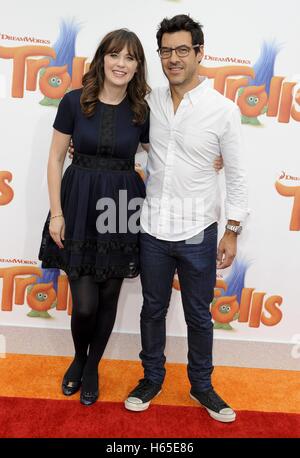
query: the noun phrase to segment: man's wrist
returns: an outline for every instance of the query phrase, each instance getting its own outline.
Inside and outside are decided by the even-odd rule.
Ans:
[[[236,236],[240,234],[242,230],[242,226],[241,226],[239,221],[232,220],[228,220],[228,221],[225,227],[226,231],[225,232],[226,234],[230,234]]]
[[[225,233],[223,233],[227,236],[230,236],[234,238],[237,238],[238,235],[239,234],[231,230],[227,229],[225,229]]]

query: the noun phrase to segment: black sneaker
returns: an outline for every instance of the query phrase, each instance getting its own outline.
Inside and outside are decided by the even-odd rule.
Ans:
[[[145,379],[141,379],[136,387],[129,393],[128,397],[125,401],[125,405],[126,409],[133,411],[142,411],[146,410],[149,406],[152,399],[158,395],[161,391],[161,385],[153,383],[152,381]]]
[[[196,391],[192,389],[190,393],[191,398],[197,401],[204,407],[205,407],[211,417],[218,421],[223,422],[233,422],[236,418],[236,414],[232,408],[215,392],[213,388],[203,392]]]

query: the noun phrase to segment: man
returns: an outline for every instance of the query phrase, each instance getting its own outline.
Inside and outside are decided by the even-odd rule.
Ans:
[[[163,71],[169,82],[169,87],[153,90],[149,97],[150,114],[150,147],[147,166],[148,172],[147,195],[143,205],[141,217],[141,278],[144,302],[141,313],[141,333],[142,349],[140,356],[144,370],[144,377],[130,393],[125,403],[126,408],[133,411],[141,411],[148,408],[152,399],[159,394],[165,377],[164,356],[166,333],[165,321],[171,294],[174,274],[177,269],[180,284],[188,337],[188,375],[191,385],[191,397],[203,405],[214,419],[223,422],[235,421],[236,415],[232,408],[215,392],[211,384],[212,362],[213,326],[211,319],[210,304],[213,298],[216,279],[216,267],[222,269],[232,264],[237,248],[237,235],[241,230],[240,222],[247,216],[247,203],[245,175],[241,165],[241,129],[240,114],[236,105],[213,89],[205,78],[199,78],[199,65],[204,55],[202,26],[184,14],[163,20],[157,33],[158,50]],[[223,158],[226,181],[226,196],[225,208],[228,221],[225,232],[217,248],[218,193],[217,176],[212,162],[221,153]]]

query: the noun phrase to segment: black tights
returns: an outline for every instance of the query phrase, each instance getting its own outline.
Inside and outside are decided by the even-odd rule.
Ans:
[[[71,328],[75,351],[75,358],[65,375],[65,378],[70,381],[74,381],[82,379],[82,386],[84,391],[96,391],[98,384],[98,366],[105,349],[113,328],[115,321],[117,309],[117,305],[123,278],[115,278],[109,279],[103,282],[95,282],[91,276],[83,276],[78,279],[69,281],[72,295],[73,307],[71,321]]]

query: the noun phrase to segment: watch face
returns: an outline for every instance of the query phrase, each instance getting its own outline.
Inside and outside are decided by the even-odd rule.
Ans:
[[[228,225],[230,224],[226,225],[226,229],[227,229],[238,234],[240,234],[242,231],[242,226],[240,226]]]

